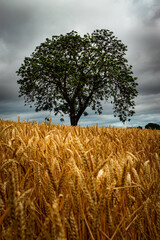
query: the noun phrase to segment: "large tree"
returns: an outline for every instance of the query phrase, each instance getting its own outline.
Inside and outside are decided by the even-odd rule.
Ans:
[[[36,111],[47,110],[51,111],[54,110],[55,115],[59,114],[69,114],[71,125],[76,126],[82,114],[87,115],[86,108],[90,106],[95,112],[101,114],[102,112],[102,100],[108,101],[110,98],[113,106],[114,115],[119,117],[119,118],[123,123],[130,118],[134,113],[134,99],[137,95],[136,85],[137,87],[136,79],[133,75],[132,68],[125,57],[125,52],[127,51],[127,47],[119,40],[115,37],[111,31],[103,29],[101,30],[95,30],[91,35],[87,34],[82,37],[75,31],[70,32],[65,35],[53,36],[52,39],[48,39],[37,47],[30,57],[26,57],[23,63],[17,72],[17,74],[22,78],[17,81],[20,86],[20,97],[24,95],[25,103],[32,105],[34,101]]]

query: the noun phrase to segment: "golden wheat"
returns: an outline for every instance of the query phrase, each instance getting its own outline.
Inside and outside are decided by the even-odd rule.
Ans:
[[[54,125],[50,123],[52,122],[39,124],[35,122],[21,122],[19,117],[17,122],[0,120],[0,239],[4,240],[19,239],[39,239],[72,240],[76,239],[83,240],[103,240],[107,239],[114,240],[123,239],[127,240],[146,239],[160,239],[160,146],[160,131],[156,130],[139,129],[135,128],[131,129],[120,129],[94,126],[90,127],[75,127],[63,125]]]

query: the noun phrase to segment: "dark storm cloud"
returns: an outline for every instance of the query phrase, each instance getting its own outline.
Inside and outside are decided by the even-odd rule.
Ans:
[[[145,35],[142,35],[140,41],[141,45],[140,56],[141,63],[139,66],[139,70],[140,68],[141,72],[150,72],[155,73],[160,71],[160,62],[159,58],[160,54],[160,33],[157,33],[157,29],[156,28],[154,32],[153,29],[151,29],[146,27],[144,30],[148,32],[143,34]]]
[[[134,72],[138,79],[139,87],[138,85],[139,96],[151,95],[160,93],[160,35],[160,31],[158,30],[160,27],[160,2],[156,0],[133,0],[130,6],[130,12],[133,19],[134,23],[131,27],[131,29],[129,32],[130,36],[128,36],[128,41],[131,48],[131,55],[129,56],[134,67]],[[151,100],[153,103],[154,99]]]
[[[8,100],[6,101],[17,99],[16,79],[15,70],[15,65],[17,61],[18,56],[19,56],[18,52],[19,48],[21,51],[22,40],[24,35],[25,37],[24,29],[27,29],[27,25],[28,14],[25,10],[16,4],[12,2],[7,1],[3,1],[1,0],[0,3],[0,101],[3,101]]]
[[[160,7],[158,6],[159,7],[155,12],[154,17],[153,15],[152,20],[156,21],[160,19]]]
[[[17,81],[15,72],[15,68],[9,66],[11,65],[6,63],[5,66],[1,65],[1,61],[0,63],[0,68],[3,67],[4,69],[0,71],[0,102],[3,101],[13,101],[18,99],[18,92]]]
[[[157,94],[143,95],[138,96],[140,97],[138,99],[137,97],[136,104],[136,112],[141,114],[145,114],[149,113],[151,114],[156,113],[156,114],[160,113],[160,104],[159,106],[160,98],[160,93]]]
[[[12,86],[11,88],[11,83],[10,86],[4,85],[6,86],[1,85],[0,92],[0,101],[13,101],[17,99],[18,99],[16,90],[13,90]]]
[[[32,6],[26,5],[24,1],[20,2],[14,1],[7,1],[1,0],[0,5],[0,37],[9,48],[10,49],[11,47],[18,46],[21,48],[23,46],[23,42],[28,43],[31,37],[33,38],[34,21],[34,9],[30,7]],[[18,49],[17,47],[16,52]]]
[[[14,101],[17,101],[18,97],[18,91],[16,70],[19,68],[21,63],[25,56],[25,53],[30,53],[34,41],[36,37],[36,24],[34,20],[34,13],[35,9],[29,4],[25,4],[25,2],[19,1],[8,1],[0,0],[0,101],[4,102],[7,101],[6,111],[10,111],[9,104],[9,101],[13,101],[10,104]],[[1,105],[1,109],[3,108]],[[29,49],[29,51],[26,50]]]
[[[152,84],[152,81],[151,81],[146,84],[142,84],[140,83],[137,89],[138,89],[138,91],[140,94],[141,95],[155,94],[159,94],[160,90],[159,91],[160,87],[160,80],[157,80],[157,83],[155,80]]]

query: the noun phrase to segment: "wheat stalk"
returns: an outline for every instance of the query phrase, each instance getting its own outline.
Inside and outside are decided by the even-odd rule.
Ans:
[[[20,122],[20,117],[17,122],[0,120],[0,239],[4,240],[17,239],[36,240],[47,239],[73,239],[86,240],[90,239],[94,240],[117,239],[160,239],[159,229],[160,221],[159,200],[160,185],[159,181],[160,175],[159,146],[160,132],[145,129],[139,130],[135,128],[131,129],[119,129],[108,127],[99,128],[98,126],[87,127],[58,125],[51,124],[51,122],[39,124],[36,122]]]

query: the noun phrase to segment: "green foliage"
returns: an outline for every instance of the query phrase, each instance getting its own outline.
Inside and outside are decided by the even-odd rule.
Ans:
[[[95,113],[102,114],[102,100],[108,101],[109,97],[112,100],[114,113],[123,122],[129,119],[134,113],[134,99],[137,95],[136,84],[136,78],[133,77],[132,66],[129,66],[125,54],[127,47],[119,40],[115,37],[111,31],[103,29],[101,30],[95,30],[91,35],[87,34],[82,37],[75,31],[65,34],[67,35],[54,36],[50,39],[46,39],[46,41],[36,48],[30,57],[26,57],[23,63],[17,72],[17,74],[22,78],[17,81],[20,86],[20,96],[24,96],[25,103],[32,105],[34,101],[36,111],[47,110],[52,111],[53,109],[56,116],[59,112],[63,117],[63,114],[69,114],[71,122],[71,125],[76,125],[82,114],[87,115],[86,108],[90,106]]]
[[[141,126],[139,126],[136,128],[143,129],[143,127]]]
[[[155,129],[160,130],[160,125],[159,125],[155,123],[149,123],[144,127],[147,129],[153,129],[154,130]]]

